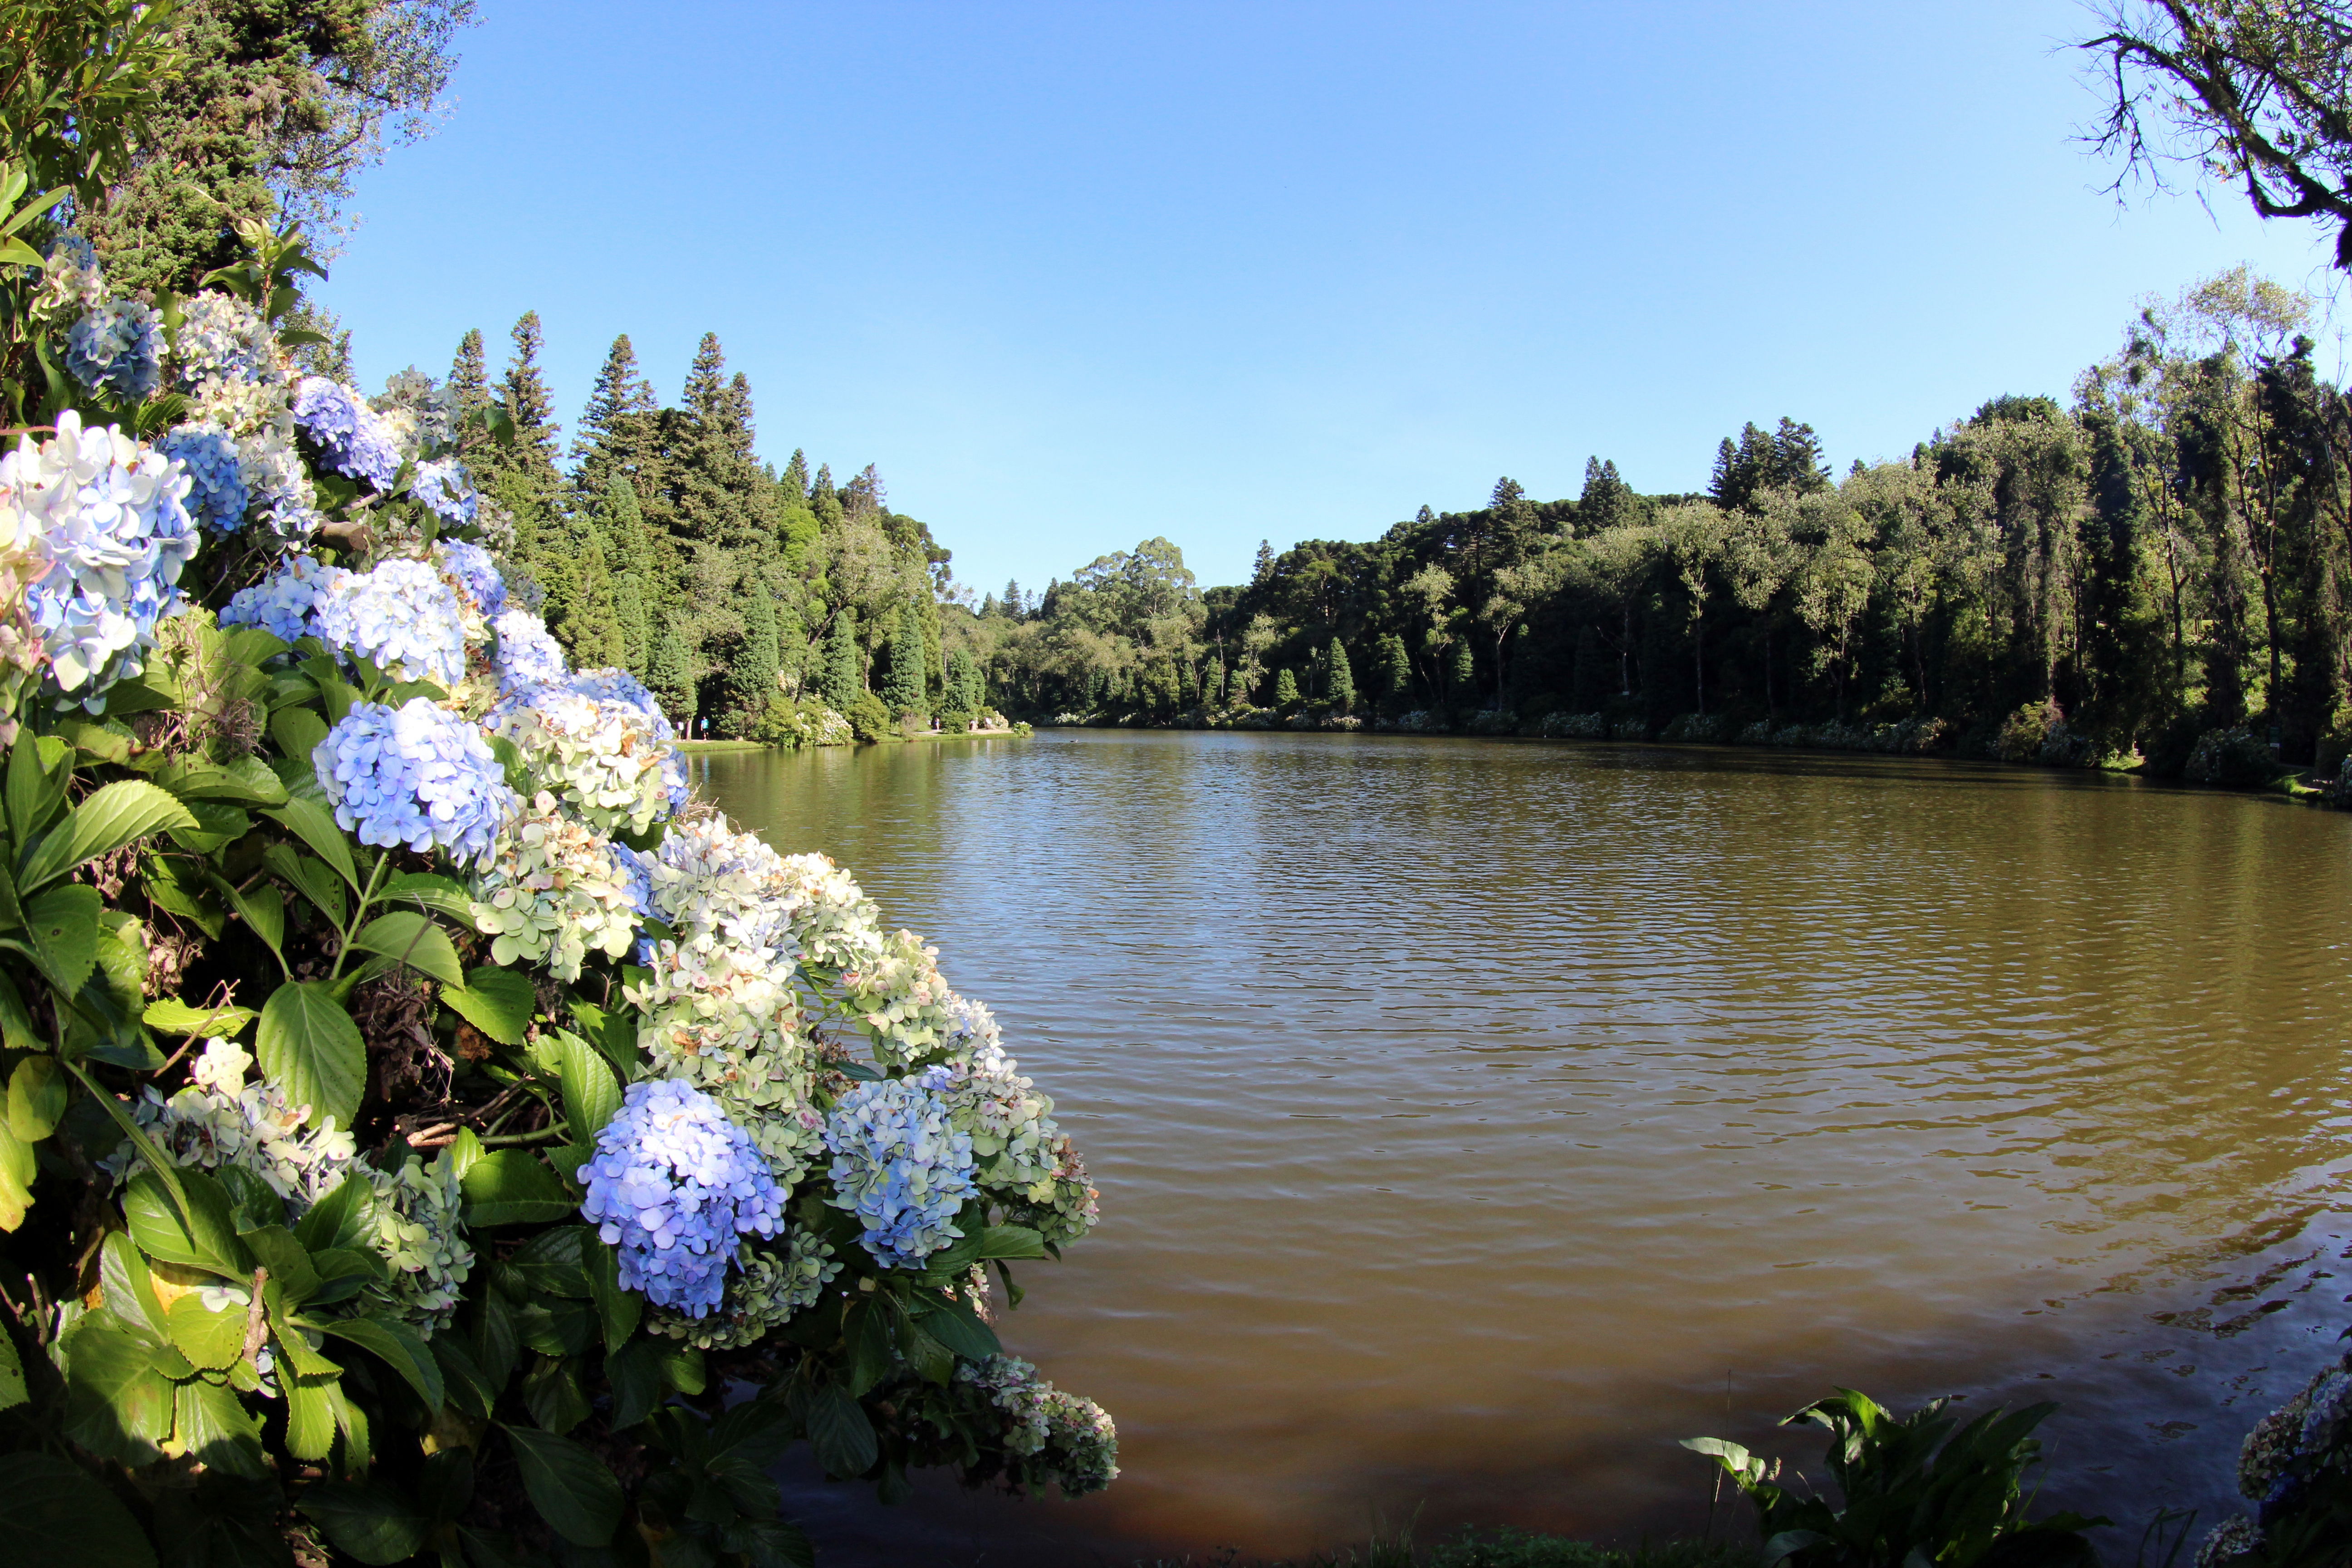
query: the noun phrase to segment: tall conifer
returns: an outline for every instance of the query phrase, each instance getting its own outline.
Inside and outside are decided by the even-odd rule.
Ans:
[[[845,606],[836,615],[827,641],[821,690],[827,706],[844,714],[864,688],[856,640],[855,607]]]
[[[879,695],[893,717],[925,710],[928,681],[921,622],[913,600],[902,602],[888,645],[888,668]]]
[[[745,631],[742,647],[730,673],[732,694],[739,709],[756,720],[770,698],[780,690],[778,678],[782,662],[779,620],[773,599],[764,584],[752,584],[743,613]]]
[[[1329,701],[1343,714],[1352,709],[1356,694],[1352,671],[1345,647],[1338,637],[1331,639],[1327,654],[1327,695]]]
[[[690,653],[675,622],[664,626],[657,639],[650,670],[645,680],[680,731],[685,732],[697,714],[696,694]]]
[[[649,383],[641,374],[631,340],[624,333],[616,337],[590,392],[570,453],[575,486],[587,496],[604,496],[616,476],[636,480],[645,473],[655,433],[651,425],[659,403]]]

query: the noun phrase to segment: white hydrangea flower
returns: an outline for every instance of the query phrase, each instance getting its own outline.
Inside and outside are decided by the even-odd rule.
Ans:
[[[787,954],[793,950],[788,898],[792,879],[785,861],[754,833],[733,831],[723,815],[714,813],[676,824],[646,864],[654,910],[676,931],[682,944],[706,953],[725,946],[751,953]]]
[[[658,1074],[685,1079],[719,1102],[729,1116],[751,1134],[781,1185],[790,1187],[823,1144],[823,1120],[811,1104],[814,1073],[814,1055],[800,1027],[800,1006],[787,971],[772,966],[762,953],[722,946],[705,950],[666,940],[653,945],[646,983],[625,988],[625,999],[641,1012],[638,1038]]]
[[[491,958],[497,964],[544,963],[554,979],[576,980],[591,950],[616,958],[629,952],[638,923],[628,869],[615,855],[611,841],[562,813],[553,794],[541,790],[526,811],[499,833],[488,866],[474,878],[474,911],[477,928],[492,937]]]
[[[954,995],[937,967],[938,948],[927,945],[911,931],[900,930],[883,939],[881,950],[844,969],[839,975],[840,1001],[847,1022],[870,1038],[877,1060],[909,1065],[932,1053],[954,1021],[949,1005]]]
[[[865,896],[853,878],[826,856],[812,853],[782,858],[789,881],[786,900],[791,930],[806,963],[820,969],[845,970],[883,951],[878,908]]]
[[[1108,1414],[1092,1400],[1058,1390],[1049,1382],[1037,1377],[1035,1366],[1016,1357],[1000,1354],[958,1367],[957,1381],[973,1387],[1004,1417],[1001,1436],[1008,1451],[1026,1461],[1012,1467],[1012,1478],[1026,1486],[1059,1485],[1066,1496],[1075,1497],[1103,1489],[1118,1476],[1116,1427]]]
[[[491,710],[486,727],[520,746],[534,777],[554,792],[567,807],[601,832],[646,832],[670,810],[664,763],[674,749],[658,739],[643,711],[624,701],[601,700],[553,682],[522,687]]]

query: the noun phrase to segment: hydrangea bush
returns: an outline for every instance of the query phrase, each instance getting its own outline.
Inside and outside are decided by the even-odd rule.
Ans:
[[[60,372],[0,466],[0,1281],[13,1308],[0,1352],[0,1485],[42,1485],[125,1562],[778,1564],[808,1561],[766,1473],[798,1441],[828,1473],[903,1496],[913,1467],[1077,1496],[1117,1475],[1109,1418],[1006,1352],[995,1325],[1024,1272],[1092,1229],[1097,1205],[1083,1164],[985,1008],[951,989],[933,945],[887,925],[848,873],[820,855],[784,855],[691,797],[669,724],[645,687],[621,670],[576,671],[499,569],[495,508],[473,492],[458,447],[499,432],[415,376],[378,400],[292,367],[276,330],[306,258],[291,237],[250,232],[254,258],[195,297],[160,303],[113,297],[88,247],[68,236],[0,263],[0,283]]]

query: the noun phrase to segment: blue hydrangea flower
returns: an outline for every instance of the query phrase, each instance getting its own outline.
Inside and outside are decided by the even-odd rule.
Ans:
[[[457,525],[471,524],[478,511],[478,498],[463,466],[452,457],[420,462],[411,479],[410,494],[446,523]]]
[[[444,540],[436,542],[436,557],[444,574],[457,577],[472,601],[477,611],[487,617],[498,616],[507,606],[507,587],[488,551],[471,542]]]
[[[394,434],[356,391],[321,376],[308,376],[298,384],[291,407],[298,426],[319,447],[328,464],[347,477],[363,479],[380,492],[392,489],[403,463]]]
[[[174,337],[173,356],[176,381],[184,387],[194,388],[208,380],[278,383],[283,375],[277,360],[274,334],[261,314],[247,302],[223,293],[201,293],[182,302],[183,321]]]
[[[118,298],[103,301],[84,314],[68,332],[67,366],[85,386],[123,397],[142,398],[155,391],[161,381],[160,319],[152,308],[134,300]]]
[[[187,425],[171,432],[156,444],[158,450],[182,463],[193,484],[184,503],[203,527],[215,533],[230,531],[240,526],[251,498],[241,474],[237,445],[224,432]]]
[[[403,680],[432,679],[451,686],[463,678],[466,666],[464,621],[455,592],[432,565],[415,560],[390,560],[362,574],[347,574],[328,585],[314,604],[311,621],[317,634],[331,646],[363,657]]]
[[[651,918],[653,914],[651,876],[647,862],[638,852],[617,838],[609,843],[613,853],[625,874],[632,901],[640,918]]]
[[[667,742],[675,738],[674,731],[654,694],[633,675],[620,668],[605,668],[578,672],[571,677],[568,685],[581,694],[600,701],[620,701],[634,708],[646,716],[658,740]]]
[[[970,1134],[953,1128],[942,1092],[950,1075],[937,1067],[916,1078],[857,1084],[839,1100],[827,1121],[824,1142],[835,1156],[829,1173],[835,1191],[832,1205],[856,1214],[864,1228],[863,1246],[883,1266],[920,1269],[926,1258],[950,1245],[963,1233],[952,1223],[963,1202],[975,1194],[975,1161]]]
[[[524,609],[509,608],[496,616],[492,624],[497,636],[495,662],[502,692],[512,693],[523,687],[547,682],[563,682],[569,668],[560,646],[547,632],[542,618]]]
[[[383,704],[357,702],[311,753],[314,770],[340,826],[373,847],[403,845],[418,853],[439,847],[459,862],[487,860],[499,829],[521,805],[478,726],[419,696],[396,710]]]
[[[305,635],[319,635],[312,613],[318,598],[349,573],[306,555],[287,556],[262,584],[238,591],[217,616],[223,627],[258,626],[290,644]]]
[[[575,1172],[587,1192],[580,1212],[619,1253],[619,1282],[655,1303],[699,1318],[719,1307],[741,1236],[775,1237],[783,1227],[782,1195],[749,1134],[728,1120],[716,1101],[682,1080],[642,1080],[628,1087],[620,1110],[598,1135],[594,1156]]]

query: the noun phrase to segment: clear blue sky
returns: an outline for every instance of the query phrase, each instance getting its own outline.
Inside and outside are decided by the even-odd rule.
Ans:
[[[625,331],[667,399],[707,330],[753,383],[761,454],[881,468],[894,507],[929,521],[964,583],[1038,586],[1104,552],[1164,533],[1207,583],[1240,581],[1259,539],[1371,538],[1420,505],[1470,507],[1507,473],[1540,499],[1575,495],[1596,452],[1648,492],[1703,488],[1718,437],[1787,413],[1816,426],[1835,464],[1895,455],[1996,393],[2064,393],[2081,366],[2113,351],[2135,301],[2245,259],[2299,287],[2326,283],[2309,226],[2259,224],[2226,195],[2114,202],[2074,133],[2097,108],[2064,41],[2085,25],[2072,0],[1601,5],[1181,0],[666,5],[481,0],[484,24],[461,36],[455,117],[362,181],[359,228],[322,295],[352,328],[367,385],[411,362],[442,374],[464,330],[481,327],[499,364],[513,320],[536,308],[566,434],[613,336]]]

